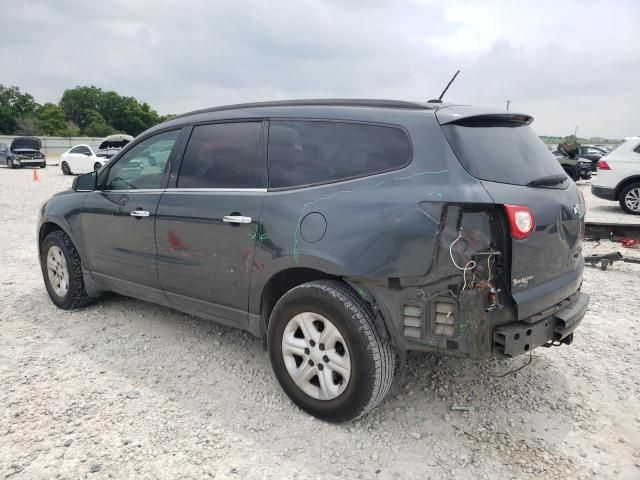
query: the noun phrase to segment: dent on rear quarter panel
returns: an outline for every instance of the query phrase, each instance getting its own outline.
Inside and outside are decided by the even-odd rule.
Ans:
[[[257,245],[254,264],[260,266],[252,272],[251,313],[260,313],[259,301],[263,286],[273,274],[287,268],[300,267],[313,268],[329,274],[346,277],[361,286],[378,284],[387,287],[390,279],[415,279],[420,282],[436,278],[443,272],[433,271],[433,264],[443,253],[439,238],[445,224],[446,205],[464,200],[470,204],[491,204],[491,199],[478,181],[464,171],[454,156],[432,116],[425,117],[408,128],[413,143],[414,159],[409,166],[401,170],[350,181],[312,187],[267,193],[262,213],[262,231],[269,237]],[[326,230],[319,239],[304,239],[305,217],[316,213],[326,220]],[[394,309],[385,318],[398,317]]]

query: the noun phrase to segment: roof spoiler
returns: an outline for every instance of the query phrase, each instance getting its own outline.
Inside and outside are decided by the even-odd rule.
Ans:
[[[532,123],[534,119],[531,115],[501,111],[497,112],[492,112],[475,107],[461,106],[443,107],[435,113],[440,125],[451,124],[474,126],[478,126],[494,124],[513,124],[528,125]]]

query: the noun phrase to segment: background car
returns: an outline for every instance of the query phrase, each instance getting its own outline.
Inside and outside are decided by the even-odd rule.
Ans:
[[[590,179],[592,175],[592,162],[589,160],[578,158],[570,158],[561,154],[559,151],[555,153],[556,158],[570,178],[575,182],[581,179],[586,180]]]
[[[104,138],[98,148],[97,155],[102,158],[109,159],[116,155],[126,145],[133,140],[133,136],[122,134],[114,134],[116,135],[111,135]]]
[[[640,137],[632,137],[608,154],[597,163],[598,175],[592,183],[592,192],[595,196],[605,199],[619,202],[622,209],[628,214],[640,215]]]
[[[25,166],[36,166],[42,168],[46,168],[46,161],[45,156],[40,150],[42,145],[40,139],[34,137],[24,136],[13,139],[8,149],[4,151],[4,154],[0,153],[0,164],[4,164],[11,168],[19,168]]]
[[[0,164],[5,165],[6,165],[9,150],[7,145],[3,143],[0,143]]]
[[[75,146],[62,154],[60,158],[60,163],[61,169],[64,175],[87,173],[93,170],[98,171],[105,162],[105,159],[96,155],[92,148],[88,145],[83,144]]]

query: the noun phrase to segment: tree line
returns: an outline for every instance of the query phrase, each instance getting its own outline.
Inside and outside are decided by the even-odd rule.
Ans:
[[[15,86],[5,86],[0,84],[0,134],[61,136],[65,137],[78,136],[102,137],[114,133],[124,133],[134,136],[170,117],[160,115],[145,102],[141,102],[132,97],[121,96],[116,91],[106,91],[94,86],[79,86],[65,90],[59,102],[38,104],[30,93],[22,92]]]

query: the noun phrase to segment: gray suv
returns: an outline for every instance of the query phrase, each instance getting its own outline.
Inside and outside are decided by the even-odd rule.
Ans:
[[[393,379],[396,357],[403,365],[408,351],[436,351],[482,359],[494,356],[516,356],[539,346],[570,344],[587,307],[588,296],[580,292],[584,262],[580,249],[584,230],[584,203],[575,185],[530,127],[531,116],[463,106],[376,100],[316,100],[247,104],[201,110],[174,118],[141,134],[100,170],[75,178],[72,190],[54,195],[41,209],[38,228],[39,255],[46,288],[54,304],[66,310],[86,306],[103,291],[114,291],[246,330],[265,341],[276,377],[289,397],[304,411],[330,422],[348,421],[367,413],[385,397]]]

